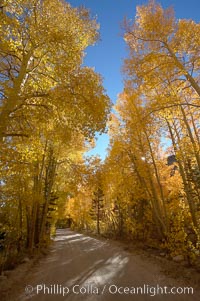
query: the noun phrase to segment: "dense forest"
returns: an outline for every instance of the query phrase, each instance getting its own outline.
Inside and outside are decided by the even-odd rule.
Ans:
[[[74,229],[89,231],[111,238],[126,238],[162,250],[171,256],[181,256],[193,264],[199,257],[200,229],[200,89],[199,81],[200,57],[200,25],[191,20],[180,19],[176,20],[173,9],[163,9],[160,4],[151,1],[146,5],[138,6],[134,21],[125,20],[123,30],[129,52],[123,66],[124,80],[124,88],[113,107],[106,93],[101,76],[92,69],[83,65],[85,50],[99,39],[99,26],[85,8],[73,8],[66,2],[59,0],[5,0],[1,2],[0,19],[0,178],[0,268],[14,264],[25,253],[33,254],[48,244],[57,227],[70,226]],[[103,163],[98,157],[84,157],[85,152],[94,145],[94,138],[96,133],[109,132],[110,142],[107,157]]]

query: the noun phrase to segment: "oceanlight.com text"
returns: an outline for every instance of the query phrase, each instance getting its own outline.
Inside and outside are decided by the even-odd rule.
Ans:
[[[194,291],[193,287],[176,287],[160,286],[159,284],[153,285],[145,284],[141,286],[133,286],[135,285],[127,286],[122,286],[114,284],[107,284],[99,287],[94,285],[84,285],[76,284],[72,286],[66,286],[59,284],[53,284],[49,285],[43,284],[39,284],[35,286],[35,287],[31,285],[27,285],[25,289],[26,294],[33,294],[40,295],[38,294],[51,295],[60,295],[64,297],[69,294],[82,295],[100,295],[105,294],[118,295],[116,294],[123,295],[148,295],[153,297],[157,295],[193,295]]]

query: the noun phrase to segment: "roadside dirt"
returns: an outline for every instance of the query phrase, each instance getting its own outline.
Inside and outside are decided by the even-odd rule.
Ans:
[[[195,301],[200,300],[200,274],[190,267],[190,269],[144,250],[140,250],[132,245],[126,245],[121,242],[95,238],[66,229],[56,231],[58,232],[54,242],[50,248],[48,254],[36,261],[31,260],[21,265],[16,269],[7,274],[7,279],[0,281],[0,301],[22,301],[29,300],[38,301],[65,300],[74,301],[78,300],[91,301],[108,301],[129,300],[144,301],[153,300]],[[193,287],[193,294],[185,289],[185,294],[180,292],[184,291],[184,287]]]

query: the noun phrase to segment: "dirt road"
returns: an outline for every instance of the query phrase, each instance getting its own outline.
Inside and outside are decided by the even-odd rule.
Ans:
[[[25,280],[26,284],[26,292],[21,292],[19,296],[11,301],[23,301],[27,300],[36,301],[53,301],[62,300],[77,301],[81,300],[88,301],[116,301],[131,300],[144,301],[148,300],[191,301],[195,301],[200,300],[200,293],[194,290],[193,294],[188,294],[187,288],[185,294],[181,293],[184,289],[183,285],[174,279],[170,279],[160,271],[160,267],[139,255],[124,250],[123,246],[112,241],[100,240],[81,234],[63,229],[65,230],[58,230],[55,242],[50,250],[50,254],[40,261],[38,265],[27,276]]]

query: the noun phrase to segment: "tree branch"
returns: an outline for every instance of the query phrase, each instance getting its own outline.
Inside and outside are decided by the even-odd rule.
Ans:
[[[27,137],[28,139],[29,135],[28,134],[18,133],[3,133],[2,136],[5,137]]]
[[[191,106],[196,108],[200,108],[200,105],[187,103],[179,103],[181,104],[176,104],[168,105],[164,107],[155,109],[150,111],[149,114],[145,115],[147,116],[156,112],[170,108],[180,106]]]

